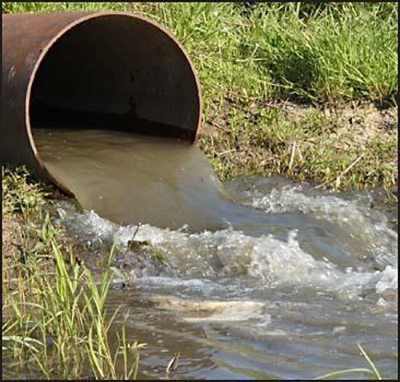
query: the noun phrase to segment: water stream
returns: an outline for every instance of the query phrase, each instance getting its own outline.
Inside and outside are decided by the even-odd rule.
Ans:
[[[386,378],[397,378],[398,342],[398,233],[388,219],[397,220],[397,216],[375,208],[377,192],[332,193],[279,178],[240,178],[222,185],[217,180],[205,158],[197,148],[174,140],[159,140],[93,130],[84,132],[36,129],[35,138],[47,166],[63,182],[67,182],[84,209],[70,202],[60,202],[57,208],[59,223],[65,226],[70,234],[91,248],[89,263],[95,270],[97,262],[106,256],[111,245],[116,242],[119,250],[113,266],[120,271],[115,275],[107,307],[110,311],[122,305],[116,326],[125,322],[129,339],[148,343],[141,353],[139,378],[166,378],[165,369],[175,352],[180,352],[179,366],[173,378],[240,379],[312,378],[336,370],[367,366],[356,345],[361,343]],[[131,240],[135,233],[140,246],[132,247]],[[154,249],[163,254],[163,262],[154,257]],[[137,222],[143,223],[137,231]]]

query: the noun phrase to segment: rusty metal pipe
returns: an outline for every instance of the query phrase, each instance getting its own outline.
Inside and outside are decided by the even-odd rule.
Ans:
[[[100,124],[109,128],[127,129],[144,134],[154,134],[178,136],[195,143],[200,130],[201,112],[201,99],[199,82],[189,58],[180,44],[171,34],[152,21],[135,14],[120,12],[22,14],[2,16],[3,43],[2,48],[2,117],[0,148],[2,163],[24,164],[35,174],[49,179],[67,192],[71,193],[66,186],[59,183],[46,168],[36,147],[34,136],[35,126],[50,124],[72,124],[88,127]]]

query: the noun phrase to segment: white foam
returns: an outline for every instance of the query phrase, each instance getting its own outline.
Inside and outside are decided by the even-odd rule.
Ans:
[[[245,203],[259,209],[263,209],[267,214],[271,214],[293,212],[299,212],[305,214],[310,214],[317,219],[332,223],[337,228],[336,232],[348,240],[361,244],[364,249],[364,256],[369,250],[377,263],[388,265],[393,265],[397,264],[398,238],[398,234],[388,227],[387,220],[384,214],[379,211],[371,209],[355,200],[345,200],[337,196],[316,194],[311,191],[303,191],[301,187],[285,186],[281,190],[273,189],[269,194],[265,195],[261,194],[257,191],[248,193],[249,197],[249,201]]]
[[[205,231],[200,233],[191,234],[179,229],[175,231],[144,225],[137,231],[137,226],[118,226],[92,212],[72,213],[60,218],[63,224],[72,225],[75,232],[79,231],[89,238],[94,239],[99,238],[109,244],[114,241],[121,250],[126,251],[128,240],[146,241],[154,248],[161,250],[167,258],[170,265],[162,274],[152,274],[154,267],[141,274],[135,272],[138,284],[152,286],[161,285],[173,288],[179,286],[199,290],[209,294],[218,284],[221,277],[235,279],[252,279],[252,286],[259,288],[284,285],[300,286],[315,286],[331,291],[336,291],[350,298],[357,298],[369,289],[381,294],[388,290],[397,290],[397,256],[384,245],[377,246],[377,255],[385,258],[386,266],[380,270],[365,272],[349,267],[342,269],[325,259],[316,259],[300,247],[295,230],[290,232],[287,241],[279,240],[271,235],[253,238],[231,228],[214,232]],[[384,218],[372,225],[363,212],[353,203],[331,196],[312,197],[303,195],[294,189],[286,189],[282,194],[272,193],[252,201],[259,207],[264,206],[269,211],[301,209],[311,211],[318,216],[332,219],[336,217],[336,222],[345,222],[349,229],[355,225],[362,225],[365,232],[377,239],[384,233],[389,247],[398,247],[394,239],[398,235],[386,227]]]
[[[271,316],[266,313],[267,308],[265,304],[260,302],[247,300],[241,301],[236,300],[226,301],[195,300],[181,299],[173,297],[163,296],[151,296],[150,300],[158,305],[159,308],[177,311],[184,312],[183,320],[190,322],[219,322],[223,323],[230,322],[243,322],[250,321],[258,326],[267,326],[271,321]]]

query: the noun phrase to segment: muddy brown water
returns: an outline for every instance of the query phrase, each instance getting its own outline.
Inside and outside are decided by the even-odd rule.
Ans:
[[[184,141],[171,138],[162,138],[96,129],[88,130],[49,129],[49,128],[34,130],[36,142],[47,167],[53,176],[72,191],[84,209],[96,211],[101,216],[121,224],[147,223],[161,227],[176,229],[187,223],[194,230],[223,226],[225,197],[222,191],[222,187],[199,148]]]
[[[396,227],[397,211],[393,206],[389,211],[376,209],[384,191],[335,193],[315,189],[310,185],[300,185],[281,178],[239,178],[222,185],[214,175],[209,164],[198,148],[173,139],[158,139],[97,130],[79,131],[36,129],[34,133],[41,154],[52,173],[72,189],[84,209],[64,200],[58,204],[58,222],[66,227],[70,235],[85,243],[93,253],[87,264],[96,270],[98,261],[106,257],[112,244],[116,243],[119,250],[113,266],[116,272],[107,305],[110,312],[121,306],[114,329],[125,323],[129,340],[148,343],[141,353],[139,379],[307,379],[343,369],[369,367],[357,348],[358,342],[365,348],[385,378],[396,378],[398,373],[398,236]],[[166,366],[176,352],[180,352],[179,368],[171,375],[164,374]],[[135,239],[147,244],[142,248],[131,248],[128,244],[136,232]],[[161,252],[167,261],[161,262],[153,256],[154,250]],[[345,377],[365,379],[371,375],[353,373]],[[34,370],[24,375],[35,376]],[[137,222],[143,223],[137,231]]]

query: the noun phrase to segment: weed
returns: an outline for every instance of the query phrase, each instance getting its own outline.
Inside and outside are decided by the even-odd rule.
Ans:
[[[4,217],[9,221],[12,216],[19,216],[19,224],[12,227],[12,238],[6,246],[3,240],[3,322],[2,331],[3,345],[2,350],[4,359],[17,361],[17,367],[35,366],[35,371],[41,370],[44,378],[50,379],[55,377],[81,378],[85,375],[99,379],[131,379],[137,375],[139,349],[144,345],[137,342],[129,343],[123,331],[116,344],[110,336],[110,328],[118,311],[117,309],[110,318],[105,308],[105,304],[111,280],[111,272],[110,265],[114,255],[115,248],[113,247],[99,283],[95,281],[91,271],[76,261],[76,256],[71,247],[63,239],[61,229],[54,227],[48,214],[45,210],[44,192],[40,183],[36,183],[33,187],[28,181],[26,170],[20,169],[15,173],[7,170],[3,170],[3,190],[7,190],[3,202]],[[25,249],[22,262],[19,248],[15,243],[15,237],[20,238],[19,246]],[[124,368],[116,370],[117,359],[124,357]],[[30,195],[29,204],[25,202],[24,194],[28,188]]]
[[[378,380],[382,380],[382,376],[381,376],[379,371],[366,352],[359,343],[357,345],[361,353],[368,363],[371,369],[363,368],[356,368],[340,370],[335,372],[329,373],[322,376],[316,378],[316,380],[325,379],[330,379],[338,377],[342,377],[351,374],[369,374],[374,376]]]
[[[320,106],[336,109],[355,101],[373,103],[381,107],[397,105],[397,30],[398,10],[395,3],[261,3],[251,6],[245,3],[146,3],[22,2],[3,2],[3,9],[9,13],[31,12],[90,11],[118,11],[137,12],[154,20],[171,31],[187,50],[199,74],[204,103],[204,132],[200,143],[221,179],[227,179],[240,175],[262,175],[281,174],[298,180],[322,183],[337,189],[372,187],[381,184],[390,189],[397,181],[397,136],[394,128],[388,142],[383,142],[380,133],[370,140],[365,148],[356,141],[359,136],[368,135],[369,123],[364,121],[357,131],[345,121],[334,116],[326,117]],[[313,113],[294,121],[284,110],[275,104],[276,99],[317,105]],[[345,174],[342,173],[364,152],[363,158]],[[25,197],[21,202],[21,208],[32,202]],[[347,136],[336,133],[346,126]]]

